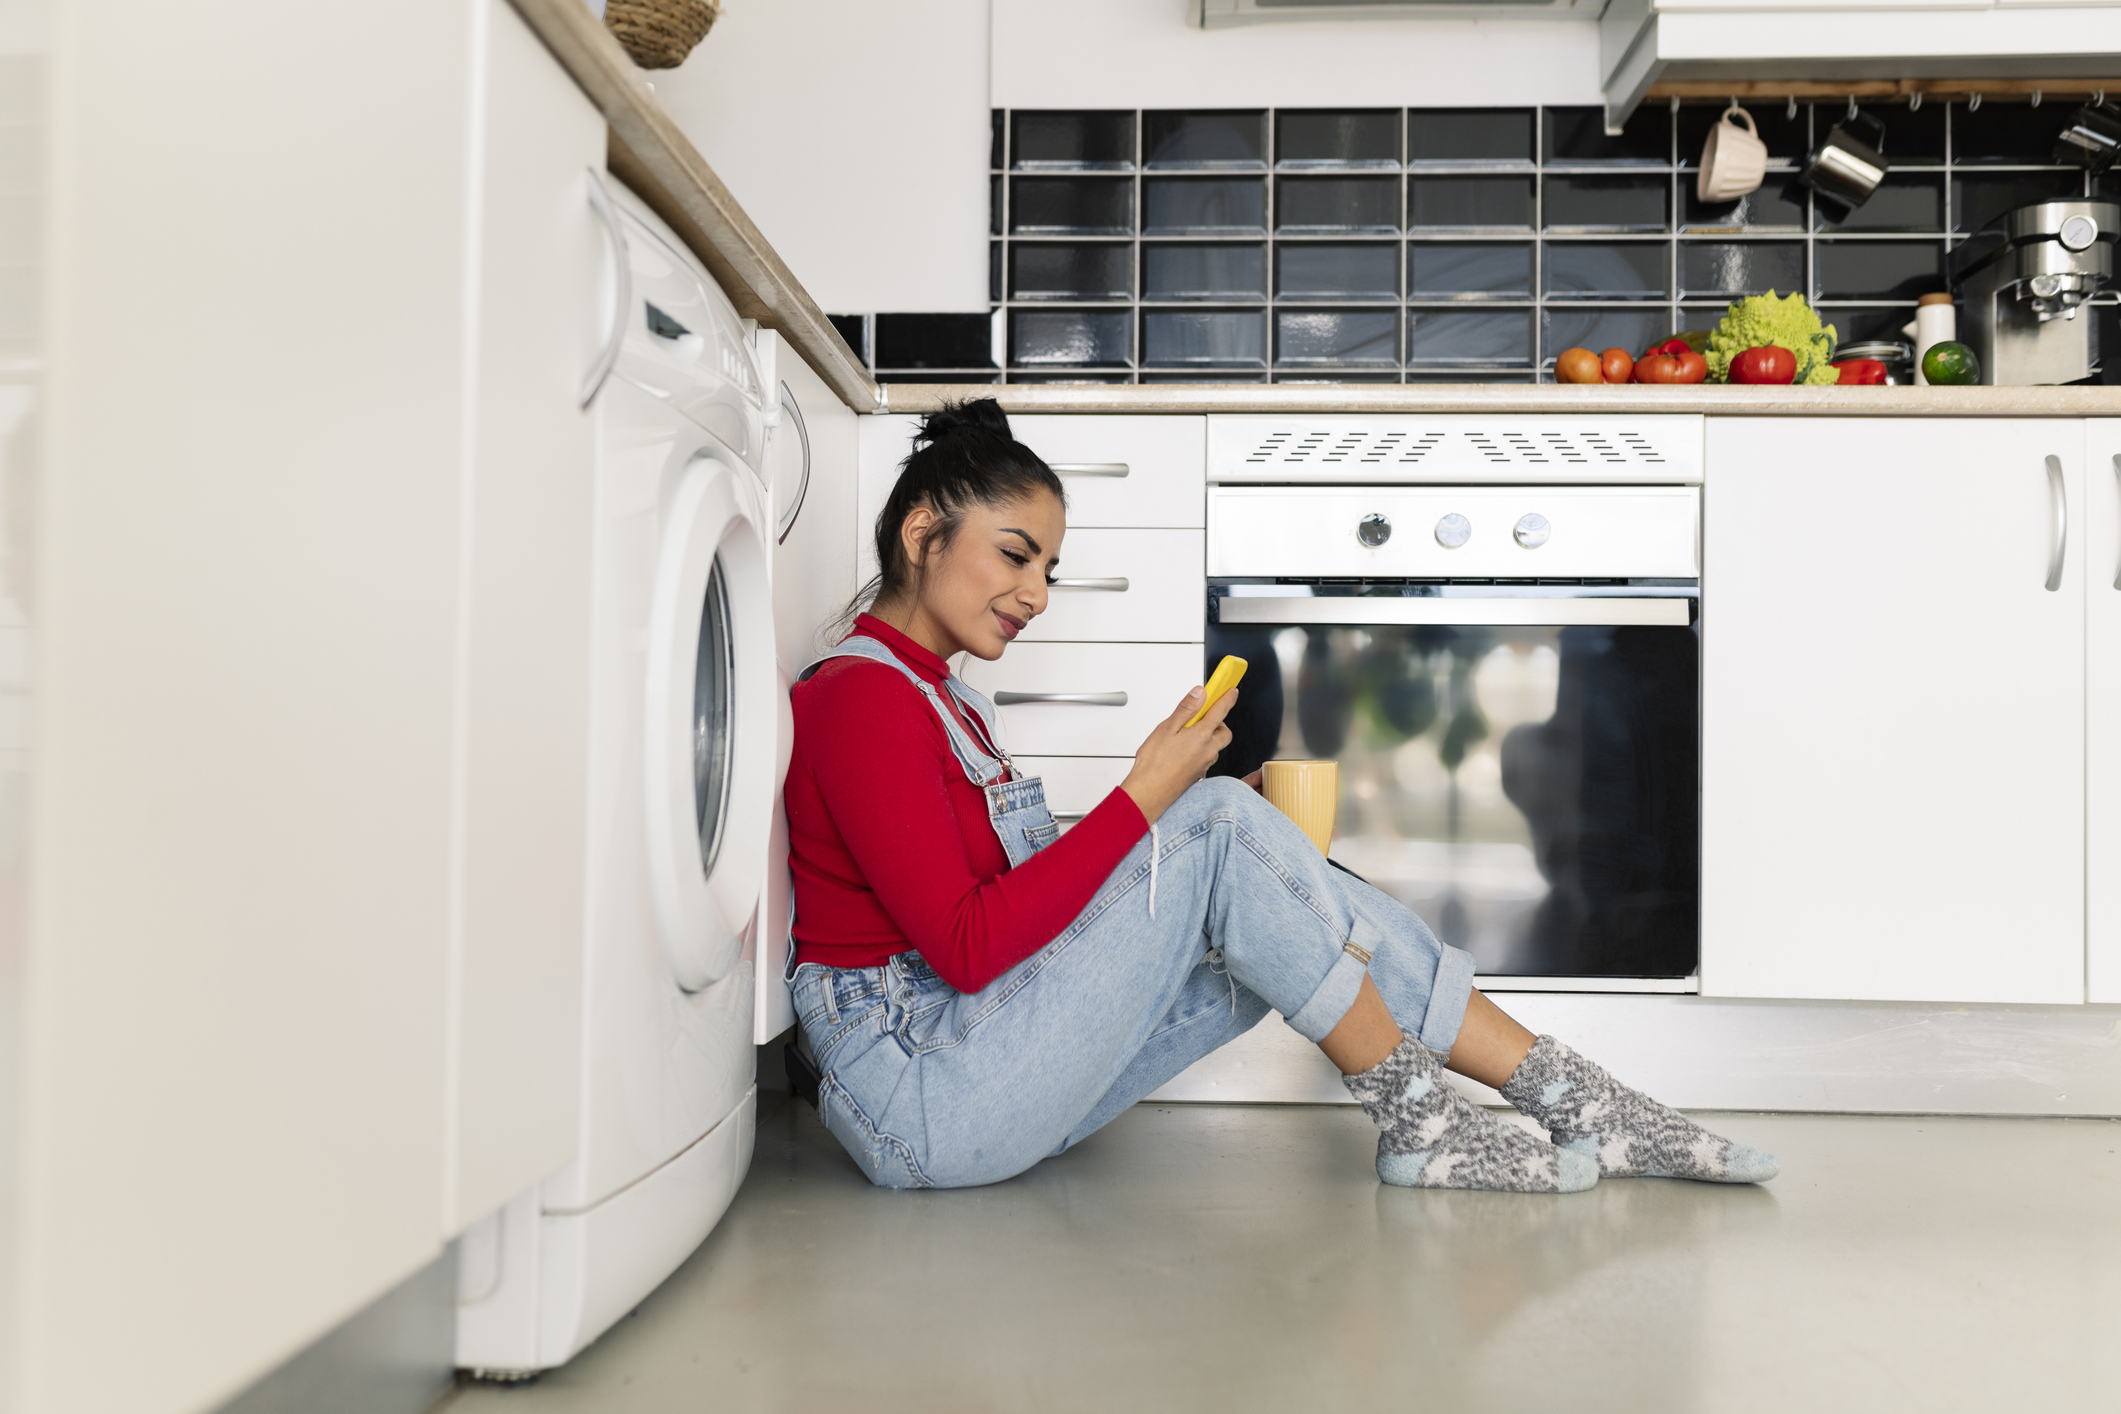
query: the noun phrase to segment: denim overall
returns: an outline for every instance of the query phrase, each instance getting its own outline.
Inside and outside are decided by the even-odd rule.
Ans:
[[[1329,865],[1307,836],[1255,792],[1232,779],[1197,782],[1133,845],[1075,919],[1050,942],[973,993],[959,993],[911,949],[872,967],[837,968],[789,959],[796,1011],[819,1068],[819,1116],[868,1180],[883,1187],[958,1187],[1000,1181],[1073,1146],[1204,1056],[1278,1010],[1295,1032],[1315,1042],[1332,1031],[1369,976],[1403,1029],[1440,1054],[1448,1051],[1467,1004],[1475,969],[1470,955],[1441,944],[1405,906]],[[894,667],[915,683],[939,715],[968,778],[987,794],[990,819],[1014,869],[1058,837],[1038,779],[1009,781],[1011,762],[988,754],[958,722],[936,691],[875,640],[856,637],[828,656],[862,656]],[[992,708],[953,677],[945,689],[993,731]]]
[[[939,717],[968,780],[986,794],[989,820],[1013,868],[1019,867],[1058,837],[1060,831],[1046,803],[1042,780],[1036,777],[1013,779],[1014,763],[1003,752],[999,758],[989,756],[946,705],[934,687],[905,664],[883,643],[864,636],[853,636],[802,670],[798,681],[808,680],[828,660],[853,656],[884,664],[899,671],[921,692]],[[985,697],[951,674],[945,684],[955,700],[979,719],[990,742],[999,741],[993,709]]]

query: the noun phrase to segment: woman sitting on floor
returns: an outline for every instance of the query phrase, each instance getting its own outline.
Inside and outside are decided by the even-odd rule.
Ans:
[[[1552,1037],[1533,1037],[1474,988],[1472,956],[1440,942],[1416,914],[1327,862],[1306,836],[1242,781],[1203,778],[1227,743],[1232,692],[1189,727],[1203,695],[1196,687],[1144,741],[1124,782],[1062,838],[1037,779],[1021,776],[998,742],[991,706],[946,666],[957,652],[994,661],[1044,608],[1065,532],[1065,490],[1044,461],[1013,437],[997,403],[984,399],[928,417],[874,530],[879,569],[870,609],[794,690],[795,744],[785,792],[796,902],[794,1000],[821,1074],[821,1116],[872,1182],[892,1187],[981,1185],[1008,1178],[1073,1145],[1275,1009],[1329,1057],[1381,1132],[1376,1169],[1392,1185],[1548,1192],[1586,1190],[1605,1174],[1755,1183],[1775,1176],[1772,1156],[1718,1137],[1611,1077]],[[1478,1110],[1441,1077],[1444,1067],[1493,1087],[1553,1137],[1545,1140]]]

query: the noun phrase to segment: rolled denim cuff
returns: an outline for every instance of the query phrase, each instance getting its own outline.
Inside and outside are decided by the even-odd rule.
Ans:
[[[1438,1055],[1447,1056],[1462,1025],[1473,988],[1476,962],[1471,953],[1443,944],[1427,1008],[1422,1020],[1418,1038],[1425,1048]]]
[[[1353,923],[1350,937],[1313,994],[1295,1014],[1286,1018],[1287,1024],[1314,1045],[1323,1040],[1338,1024],[1355,1002],[1372,956],[1385,939],[1366,919],[1358,916]],[[1468,957],[1468,982],[1470,986],[1470,961]]]

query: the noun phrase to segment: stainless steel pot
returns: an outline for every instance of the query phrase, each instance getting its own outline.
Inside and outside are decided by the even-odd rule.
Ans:
[[[1805,185],[1850,207],[1859,206],[1873,194],[1890,165],[1883,153],[1885,129],[1881,121],[1871,114],[1856,112],[1843,122],[1836,124],[1809,159],[1799,178]],[[1876,144],[1866,143],[1848,131],[1850,124],[1866,124],[1876,133]]]

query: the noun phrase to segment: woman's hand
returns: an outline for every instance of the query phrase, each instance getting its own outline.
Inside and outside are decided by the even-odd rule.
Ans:
[[[1190,691],[1166,721],[1155,728],[1136,754],[1134,766],[1120,786],[1138,806],[1146,820],[1152,823],[1212,766],[1233,735],[1223,722],[1239,696],[1234,688],[1215,703],[1201,721],[1189,728],[1184,725],[1198,710],[1205,690],[1199,686]]]

